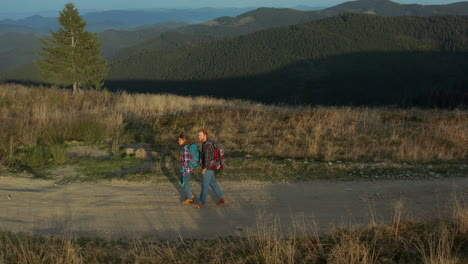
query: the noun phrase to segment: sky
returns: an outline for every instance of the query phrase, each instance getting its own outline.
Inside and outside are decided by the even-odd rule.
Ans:
[[[235,7],[292,7],[300,5],[304,5],[312,7],[328,7],[345,2],[345,0],[173,0],[169,1],[157,0],[66,0],[0,0],[0,13],[10,13],[29,12],[44,11],[61,10],[66,3],[72,2],[78,9],[107,10],[139,8],[189,8],[212,7],[218,8]],[[404,4],[414,3],[426,5],[441,4],[446,4],[463,1],[461,0],[393,0],[396,2]]]

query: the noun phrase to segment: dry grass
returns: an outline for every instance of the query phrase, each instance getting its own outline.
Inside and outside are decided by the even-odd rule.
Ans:
[[[222,141],[231,154],[249,153],[262,156],[296,157],[321,160],[382,161],[386,160],[412,162],[466,160],[468,156],[468,112],[463,110],[440,110],[328,107],[290,107],[270,106],[237,100],[225,100],[202,97],[185,97],[170,95],[127,94],[123,93],[114,94],[105,92],[87,91],[74,95],[65,90],[15,85],[0,85],[0,120],[4,128],[0,132],[0,146],[1,164],[8,165],[17,155],[18,150],[26,146],[44,145],[59,145],[68,140],[81,140],[93,143],[106,143],[116,150],[125,143],[144,141],[163,148],[175,148],[174,138],[180,133],[196,136],[197,129],[204,127],[208,129],[214,138]]]
[[[415,242],[419,251],[421,254],[422,262],[425,264],[437,264],[441,263],[448,264],[454,264],[458,263],[459,259],[456,255],[457,255],[455,245],[455,239],[456,233],[452,230],[445,226],[441,226],[435,230],[431,230],[426,236],[420,237],[415,237]]]
[[[338,236],[338,240],[336,244],[330,251],[329,254],[328,263],[337,264],[351,264],[378,263],[377,258],[372,251],[369,245],[360,241],[360,236],[353,233],[349,234],[344,232]]]
[[[468,245],[467,234],[460,223],[460,219],[447,219],[429,223],[406,222],[400,221],[400,207],[397,203],[396,208],[397,213],[392,224],[371,225],[359,228],[352,227],[338,229],[319,237],[316,227],[297,222],[288,232],[281,231],[278,219],[270,217],[259,217],[256,230],[248,231],[246,237],[229,237],[210,240],[180,240],[171,242],[167,241],[138,240],[126,241],[107,241],[99,239],[79,238],[47,238],[22,234],[0,233],[0,263],[343,263],[347,264],[388,263],[466,263],[468,256],[466,249]],[[453,207],[457,215],[467,211],[467,207]]]
[[[453,214],[454,218],[456,221],[457,227],[460,233],[464,235],[468,238],[468,205],[465,199],[460,198],[455,196],[454,200],[454,204],[453,209],[454,207]]]

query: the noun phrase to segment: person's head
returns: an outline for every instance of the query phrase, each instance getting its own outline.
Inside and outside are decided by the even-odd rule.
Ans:
[[[208,137],[208,131],[205,129],[200,129],[198,132],[198,137],[200,142],[204,142],[207,141]]]
[[[189,144],[189,140],[187,136],[185,135],[179,135],[178,140],[178,144],[181,146],[187,145]]]

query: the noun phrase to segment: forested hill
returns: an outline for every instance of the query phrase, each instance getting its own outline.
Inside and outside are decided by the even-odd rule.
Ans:
[[[128,58],[111,61],[111,72],[108,84],[111,88],[142,89],[147,92],[168,91],[190,93],[200,93],[274,101],[305,103],[340,104],[366,104],[399,103],[410,104],[416,100],[429,104],[434,104],[427,96],[449,97],[455,101],[442,104],[456,104],[466,96],[468,81],[468,16],[406,17],[381,17],[370,15],[347,14],[300,25],[275,28],[228,40],[217,40],[197,46],[162,52],[149,50],[134,54]],[[145,81],[144,85],[138,86],[139,81]]]
[[[157,38],[165,32],[173,30],[179,27],[186,26],[186,23],[178,22],[165,23],[148,26],[140,27],[133,30],[107,30],[99,33],[99,40],[103,42],[102,51],[102,55],[107,58],[108,57],[123,49],[134,46],[136,49],[138,44],[144,43],[149,40]]]
[[[320,12],[331,16],[346,12],[365,13],[383,16],[422,16],[445,15],[468,15],[468,2],[462,2],[444,5],[428,5],[406,4],[401,4],[388,0],[360,0],[356,1],[350,1],[327,9]]]
[[[401,4],[388,0],[359,0],[348,2],[322,10],[310,11],[302,11],[284,8],[260,8],[235,17],[223,17],[208,21],[204,23],[185,27],[178,30],[182,31],[215,36],[232,36],[241,35],[270,28],[288,25],[300,24],[328,17],[339,15],[343,13],[364,13],[385,16],[423,16],[446,15],[468,15],[468,2],[462,2],[445,5],[415,5]]]
[[[33,33],[36,31],[32,28],[23,26],[12,25],[4,24],[0,24],[0,36],[10,33]]]
[[[245,13],[236,17],[222,17],[199,24],[195,25],[192,25],[178,29],[179,31],[223,37],[242,35],[262,30],[281,26],[299,24],[305,23],[325,17],[327,15],[319,11],[305,11],[283,8],[258,8],[258,9]]]

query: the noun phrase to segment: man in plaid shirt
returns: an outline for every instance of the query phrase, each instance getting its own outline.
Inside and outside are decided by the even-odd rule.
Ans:
[[[198,136],[201,143],[202,141],[202,154],[201,158],[202,168],[202,186],[199,202],[193,204],[193,206],[198,207],[202,207],[206,202],[208,192],[208,188],[211,187],[219,199],[216,205],[224,205],[226,202],[224,195],[216,181],[215,172],[212,167],[214,159],[214,152],[213,141],[208,139],[208,131],[205,129],[199,129]]]

